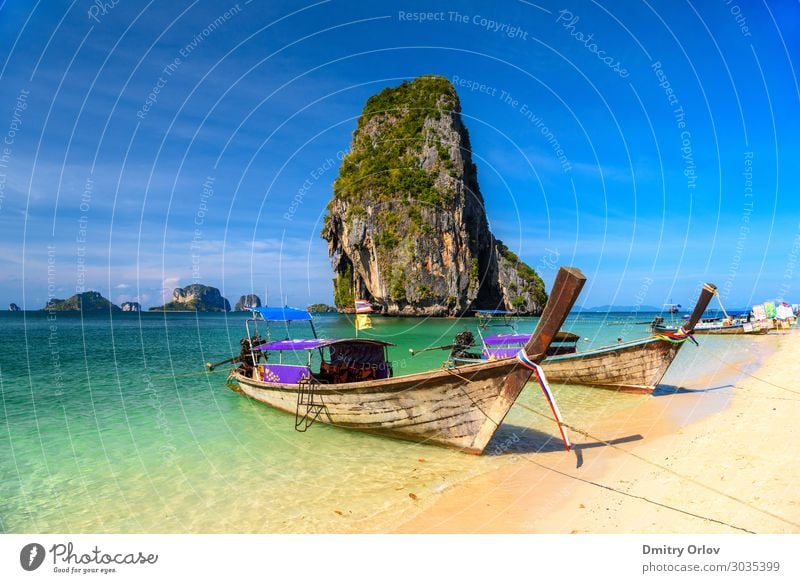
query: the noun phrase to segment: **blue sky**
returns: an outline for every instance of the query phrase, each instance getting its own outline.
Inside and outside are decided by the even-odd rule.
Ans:
[[[491,7],[479,2],[150,2],[42,2],[0,2],[0,307],[12,302],[37,310],[49,299],[93,288],[116,302],[139,299],[145,306],[157,305],[175,286],[198,282],[218,286],[231,301],[248,292],[297,305],[332,299],[331,271],[319,227],[338,167],[366,99],[383,88],[426,73],[447,76],[457,85],[493,233],[541,273],[549,287],[559,263],[580,266],[589,278],[582,304],[689,303],[703,281],[716,282],[728,307],[774,298],[800,299],[800,204],[798,178],[800,5],[793,2],[502,2]]]

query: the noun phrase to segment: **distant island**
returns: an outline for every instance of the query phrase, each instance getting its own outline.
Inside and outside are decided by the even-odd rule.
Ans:
[[[112,303],[98,292],[92,291],[89,291],[78,294],[76,294],[67,299],[50,299],[43,309],[44,311],[71,312],[120,312],[121,308]]]
[[[123,302],[121,305],[121,310],[124,312],[141,312],[141,305],[137,302]]]
[[[461,108],[458,96],[450,80],[439,76],[426,76],[386,89],[369,98],[358,121],[349,152],[343,159],[325,217],[321,235],[327,242],[334,273],[334,302],[341,312],[353,311],[354,299],[368,300],[380,314],[454,316],[480,309],[502,309],[524,314],[539,314],[548,298],[540,275],[490,232],[467,129],[460,115]]]
[[[12,302],[9,307],[9,311],[16,312],[21,310],[17,304]]]
[[[173,300],[161,306],[149,308],[149,311],[187,311],[210,312],[231,312],[230,302],[220,294],[219,289],[201,284],[192,284],[182,288],[176,288],[173,292]]]
[[[307,306],[307,310],[311,313],[335,313],[339,311],[335,306],[330,305],[323,303],[316,303]]]
[[[246,311],[248,308],[261,307],[262,305],[259,295],[254,294],[241,295],[240,298],[236,303],[234,307],[234,311]]]

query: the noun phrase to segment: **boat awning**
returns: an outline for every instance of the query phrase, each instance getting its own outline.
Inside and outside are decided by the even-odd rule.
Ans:
[[[254,350],[269,351],[289,351],[310,350],[319,348],[331,342],[325,339],[297,339],[299,340],[288,339],[284,340],[274,341],[261,344],[255,347]]]
[[[484,344],[488,346],[499,346],[513,344],[524,344],[530,339],[531,335],[529,334],[502,334],[489,336],[484,338]]]
[[[272,307],[265,306],[261,307],[249,308],[254,314],[259,314],[263,320],[268,321],[282,322],[289,321],[308,321],[312,320],[311,314],[306,310],[288,307]]]
[[[394,346],[394,344],[372,339],[351,338],[349,339],[287,339],[264,343],[253,348],[254,350],[267,351],[289,351],[312,350],[328,346],[345,343],[354,344],[366,344],[384,346]]]
[[[499,346],[515,344],[521,345],[526,343],[530,338],[532,334],[500,334],[498,335],[488,336],[483,339],[486,346]],[[554,342],[577,342],[580,338],[579,336],[569,332],[563,331],[559,331],[553,339]]]

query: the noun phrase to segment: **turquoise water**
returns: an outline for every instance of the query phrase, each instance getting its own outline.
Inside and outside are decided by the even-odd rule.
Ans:
[[[475,457],[439,448],[387,439],[315,424],[305,434],[294,431],[294,418],[236,394],[225,387],[225,369],[206,374],[203,363],[237,355],[246,317],[242,314],[121,314],[114,317],[60,313],[51,321],[46,313],[0,313],[0,532],[294,532],[383,531],[432,502],[440,490],[509,462],[508,452],[543,452],[536,455],[557,455],[561,448],[556,427],[548,418],[515,406],[489,448],[490,455]],[[449,343],[457,331],[476,328],[474,319],[373,318],[374,328],[362,334],[396,343],[389,351],[397,375],[440,367],[446,352],[433,351],[411,358],[408,350]],[[566,422],[588,428],[604,415],[639,404],[649,397],[567,386],[553,388]],[[619,335],[627,340],[648,335],[646,324],[611,325],[607,317],[593,314],[570,319],[566,327],[582,337],[581,348],[613,343]],[[693,348],[682,351],[664,382],[689,386],[703,353]],[[315,320],[320,337],[352,336],[353,327],[346,316],[322,315]],[[548,411],[541,395],[528,388],[519,401],[544,413]],[[729,339],[703,339],[704,348],[724,355],[730,345]],[[297,338],[308,332],[305,324],[294,323],[291,330]],[[533,330],[536,319],[521,320],[519,331]],[[640,314],[627,320],[646,321],[650,316]]]

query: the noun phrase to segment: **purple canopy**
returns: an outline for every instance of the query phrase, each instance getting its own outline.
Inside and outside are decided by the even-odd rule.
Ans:
[[[340,343],[376,344],[383,346],[395,346],[391,343],[372,339],[356,339],[351,338],[347,339],[286,339],[264,343],[253,348],[254,350],[269,351],[311,350]]]
[[[487,346],[498,346],[516,344],[524,344],[530,339],[531,335],[529,334],[501,334],[499,335],[488,336],[484,338],[484,344]]]
[[[325,339],[286,339],[282,340],[269,342],[254,347],[254,350],[269,351],[296,350],[309,350],[319,348],[329,344],[334,341]]]
[[[500,334],[498,335],[488,336],[484,338],[484,346],[524,345],[530,338],[532,334]],[[559,331],[553,339],[554,342],[561,343],[572,343],[578,341],[580,337],[570,332]]]

